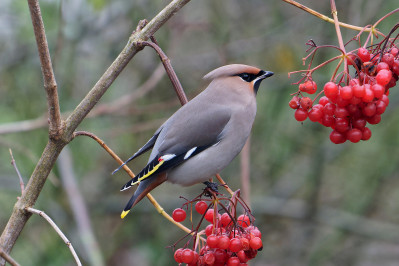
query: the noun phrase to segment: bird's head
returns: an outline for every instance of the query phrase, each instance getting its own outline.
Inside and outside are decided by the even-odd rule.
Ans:
[[[212,80],[219,79],[226,79],[227,82],[231,82],[237,85],[251,88],[254,92],[256,94],[259,88],[260,84],[262,80],[273,75],[274,73],[269,71],[265,71],[260,69],[256,67],[240,64],[232,64],[230,65],[226,65],[218,68],[205,75],[204,79]]]

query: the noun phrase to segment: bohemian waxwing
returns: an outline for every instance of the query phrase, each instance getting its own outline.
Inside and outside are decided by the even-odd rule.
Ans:
[[[121,189],[122,192],[136,184],[140,184],[121,214],[121,218],[125,217],[130,210],[135,205],[154,188],[166,181],[179,184],[183,186],[187,186],[206,181],[226,167],[238,154],[242,149],[250,133],[256,112],[256,95],[260,84],[262,80],[273,75],[273,72],[265,71],[255,67],[239,64],[233,64],[220,67],[207,74],[203,79],[212,80],[205,90],[174,113],[155,133],[147,143],[114,172],[118,170],[125,164],[152,148],[148,163],[140,173],[124,185]]]

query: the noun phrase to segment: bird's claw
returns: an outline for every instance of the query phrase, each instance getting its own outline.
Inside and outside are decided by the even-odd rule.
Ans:
[[[214,182],[205,181],[204,184],[206,185],[205,192],[205,196],[211,197],[214,193],[218,194],[218,184]]]

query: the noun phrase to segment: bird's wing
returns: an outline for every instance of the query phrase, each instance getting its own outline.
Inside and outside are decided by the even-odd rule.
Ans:
[[[175,155],[177,154],[168,154],[161,156],[157,157],[147,164],[143,170],[121,188],[121,191],[124,191],[146,179],[156,174],[163,172],[168,169],[172,168],[180,164],[211,146],[217,144],[218,142],[205,146],[194,147],[187,151],[181,154]]]
[[[161,126],[144,146],[140,148],[137,152],[122,164],[116,169],[112,172],[112,174],[116,173],[118,171],[126,164],[132,160],[146,152],[151,149],[152,149],[162,129],[162,126]]]
[[[162,143],[158,148],[157,154],[144,168],[137,176],[125,184],[121,189],[121,191],[125,190],[145,179],[174,167],[180,164],[219,142],[222,138],[224,129],[230,119],[230,112],[227,110],[219,110],[219,114],[212,116],[201,116],[196,118],[194,123],[191,121],[183,121],[185,125],[181,127],[178,124],[182,121],[175,121],[176,117],[168,124],[167,124],[163,130],[168,130],[162,137],[163,138]],[[180,131],[176,131],[176,128],[184,129]]]

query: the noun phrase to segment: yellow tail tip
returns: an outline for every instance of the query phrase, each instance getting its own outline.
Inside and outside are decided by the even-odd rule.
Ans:
[[[125,211],[124,210],[121,214],[121,219],[125,219],[123,218],[131,211],[129,210]]]

